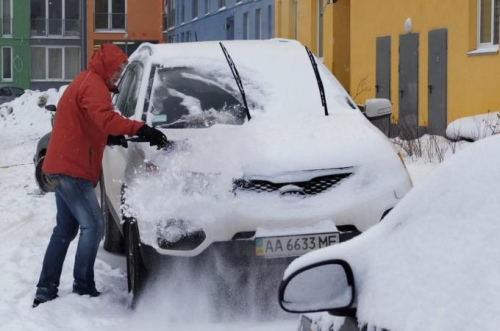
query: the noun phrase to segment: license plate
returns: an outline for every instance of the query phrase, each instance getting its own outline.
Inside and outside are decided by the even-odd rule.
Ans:
[[[256,255],[268,258],[277,258],[284,257],[299,256],[310,251],[339,243],[340,239],[338,231],[335,233],[328,233],[314,234],[290,236],[270,237],[256,238],[255,243]]]

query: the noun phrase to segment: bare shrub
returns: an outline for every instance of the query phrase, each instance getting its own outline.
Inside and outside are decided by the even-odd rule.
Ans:
[[[369,74],[368,74],[360,80],[357,87],[356,92],[352,97],[353,100],[356,100],[357,97],[363,93],[366,92],[370,91],[371,89],[367,84],[367,79],[368,81]]]
[[[407,156],[412,157],[422,157],[423,153],[423,148],[421,139],[419,139],[418,124],[415,116],[407,116],[399,121],[398,128],[399,126],[399,139],[396,140],[400,146]]]

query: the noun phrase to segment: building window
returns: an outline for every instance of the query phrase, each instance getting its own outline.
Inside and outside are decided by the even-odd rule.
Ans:
[[[169,29],[170,28],[175,27],[175,2],[177,1],[173,0],[166,0],[166,5],[165,9],[166,17],[165,29]]]
[[[248,12],[247,12],[243,14],[243,38],[244,40],[249,39],[249,17]]]
[[[95,0],[95,30],[125,30],[126,25],[126,21],[125,0]]]
[[[478,47],[482,48],[500,44],[499,43],[499,24],[500,4],[500,0],[478,0]]]
[[[181,0],[181,23],[184,23],[185,21],[185,0]]]
[[[210,7],[211,1],[209,0],[205,0],[205,12],[206,14],[210,13]]]
[[[80,7],[79,0],[31,0],[31,35],[34,36],[80,36]]]
[[[192,19],[194,19],[198,17],[198,0],[192,0]]]
[[[11,36],[12,34],[12,0],[0,0],[2,2],[0,10],[1,10],[1,36]]]
[[[268,12],[267,31],[268,35],[267,36],[268,38],[272,38],[273,37],[272,32],[273,16],[272,7],[270,4],[268,7]]]
[[[80,70],[80,47],[31,47],[32,80],[70,81],[77,75]]]
[[[255,39],[262,39],[261,30],[261,20],[262,22],[261,15],[261,9],[256,9],[255,14]]]
[[[226,0],[217,0],[219,1],[218,5],[219,3],[219,8],[223,8],[226,7]]]
[[[11,81],[13,80],[13,76],[12,63],[13,63],[12,58],[12,48],[10,47],[2,47],[2,80],[5,81]]]

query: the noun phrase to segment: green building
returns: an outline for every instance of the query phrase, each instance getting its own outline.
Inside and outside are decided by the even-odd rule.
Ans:
[[[13,85],[28,89],[30,86],[31,59],[30,50],[30,0],[0,0],[0,85]]]

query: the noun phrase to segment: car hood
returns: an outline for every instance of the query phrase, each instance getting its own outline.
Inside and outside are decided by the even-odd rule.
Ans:
[[[359,114],[354,113],[347,115],[325,116],[297,118],[280,118],[263,116],[256,116],[249,122],[241,126],[220,125],[205,129],[186,129],[164,130],[170,140],[176,142],[175,148],[167,156],[159,154],[149,156],[149,159],[157,159],[156,165],[161,167],[166,161],[171,167],[173,158],[178,160],[174,165],[186,171],[217,174],[221,173],[230,174],[234,177],[258,175],[269,176],[298,171],[349,167],[367,164],[374,164],[381,160],[397,158],[391,143],[381,133]]]

